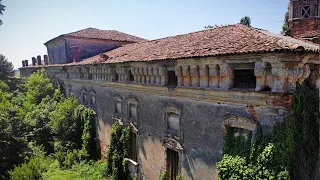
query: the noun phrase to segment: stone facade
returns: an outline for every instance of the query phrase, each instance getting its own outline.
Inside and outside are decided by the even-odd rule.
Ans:
[[[168,164],[168,149],[177,152],[179,161],[176,162],[179,170],[186,179],[217,179],[216,164],[223,156],[222,150],[224,130],[224,124],[248,130],[254,133],[258,123],[266,130],[272,129],[275,123],[283,120],[290,108],[292,101],[292,96],[296,83],[307,79],[314,83],[319,82],[319,75],[318,55],[314,53],[305,54],[289,53],[282,53],[267,53],[213,57],[192,58],[146,62],[135,62],[121,63],[54,66],[44,66],[49,76],[63,84],[68,95],[72,93],[84,104],[95,109],[97,113],[97,144],[101,151],[101,156],[104,157],[109,144],[111,125],[115,120],[132,127],[132,131],[136,134],[137,154],[137,160],[130,163],[129,167],[139,179],[158,179],[161,171],[166,169]],[[248,70],[256,79],[255,88],[235,88],[235,71]],[[40,67],[20,68],[22,76],[26,76],[40,68]],[[177,82],[176,87],[167,86],[172,77],[169,72],[174,72]],[[135,108],[131,109],[133,103]]]

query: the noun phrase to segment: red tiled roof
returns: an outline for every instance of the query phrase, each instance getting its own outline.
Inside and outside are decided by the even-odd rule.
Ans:
[[[235,54],[286,51],[295,51],[296,49],[313,52],[319,52],[319,46],[286,36],[271,33],[267,31],[252,28],[239,24],[234,25],[231,25],[214,28],[191,33],[158,39],[144,42],[125,45],[116,49],[104,53],[109,57],[105,63],[139,61],[146,61],[170,59],[196,57],[213,56]],[[100,63],[104,61],[99,55],[86,59],[78,63],[81,64]]]
[[[86,29],[81,30],[74,32],[73,32],[66,34],[61,35],[46,42],[43,44],[46,44],[51,41],[57,38],[62,37],[73,37],[84,38],[99,39],[110,40],[128,42],[135,42],[133,43],[146,41],[148,40],[139,37],[124,33],[114,30],[102,30],[94,28],[88,28]]]
[[[141,42],[146,41],[145,39],[131,35],[114,30],[102,30],[94,28],[88,28],[86,29],[85,29],[70,33],[66,34],[64,34],[64,36],[79,37],[83,38],[87,38],[102,39],[119,41],[134,42]]]

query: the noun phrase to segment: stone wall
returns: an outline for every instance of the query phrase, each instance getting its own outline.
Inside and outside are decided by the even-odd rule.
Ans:
[[[115,116],[115,97],[120,98],[122,105],[122,112],[116,117],[123,120],[124,124],[128,124],[128,99],[135,98],[137,102],[138,111],[137,109],[138,149],[139,177],[147,179],[158,179],[160,173],[166,166],[166,148],[172,148],[178,151],[180,160],[179,165],[183,174],[186,179],[211,179],[215,176],[216,170],[215,165],[222,157],[223,122],[233,117],[250,119],[266,128],[272,128],[275,122],[283,120],[285,108],[281,107],[273,107],[266,104],[264,106],[258,105],[257,94],[247,93],[241,93],[237,96],[246,96],[251,99],[251,103],[247,101],[241,101],[241,98],[235,99],[234,92],[216,92],[235,100],[231,103],[223,103],[200,99],[190,99],[178,94],[187,94],[191,92],[200,95],[202,90],[181,90],[177,92],[173,92],[166,88],[158,87],[157,92],[151,86],[106,82],[100,82],[69,80],[63,79],[64,84],[69,93],[74,93],[79,99],[79,101],[89,106],[91,105],[82,101],[83,90],[87,91],[87,95],[93,90],[96,95],[96,103],[95,107],[98,117],[97,138],[102,154],[105,154],[109,143],[111,125]],[[167,137],[167,132],[166,116],[168,107],[175,107],[181,111],[181,123],[180,127],[181,134],[177,146],[172,146],[171,139]],[[157,93],[162,91],[165,95]],[[249,104],[257,104],[252,107]]]
[[[179,153],[178,168],[186,179],[213,179],[216,175],[216,162],[222,158],[222,150],[224,130],[224,124],[251,131],[254,135],[258,123],[266,130],[271,130],[275,123],[283,120],[290,108],[292,101],[292,94],[296,83],[308,79],[313,82],[319,82],[319,66],[317,65],[318,55],[314,54],[274,53],[270,54],[256,54],[231,56],[155,61],[151,62],[140,62],[90,65],[56,66],[44,66],[48,74],[57,81],[63,84],[68,95],[74,93],[81,103],[94,108],[97,113],[97,144],[104,158],[109,144],[111,124],[116,120],[131,126],[133,132],[137,133],[138,157],[138,179],[158,179],[160,172],[166,168],[167,149],[171,149]],[[256,87],[251,89],[240,89],[234,88],[234,70],[251,70],[256,79]],[[129,104],[133,99],[137,106],[137,118],[133,121],[129,117]],[[168,86],[169,78],[168,72],[173,72],[177,77],[177,87]],[[42,67],[25,68],[20,69],[24,76]],[[170,130],[170,113],[175,113],[174,119],[179,121],[174,123],[175,131]],[[266,87],[270,87],[269,91],[264,91]],[[120,108],[116,111],[116,102]]]

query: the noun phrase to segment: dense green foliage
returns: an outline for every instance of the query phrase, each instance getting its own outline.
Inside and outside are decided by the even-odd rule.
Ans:
[[[245,26],[251,27],[251,18],[248,16],[246,16],[240,19],[240,24],[247,25]]]
[[[285,35],[290,35],[291,33],[290,34],[289,23],[289,10],[285,13],[284,22],[282,28],[282,33],[287,34]]]
[[[52,173],[56,176],[62,175],[67,171],[70,176],[78,177],[84,179],[95,179],[106,175],[105,167],[106,163],[91,161],[96,158],[96,154],[94,138],[95,134],[94,129],[95,115],[94,111],[78,104],[77,100],[73,95],[68,98],[65,98],[60,88],[55,88],[51,81],[47,76],[44,69],[35,73],[28,78],[25,84],[18,86],[18,90],[12,92],[9,86],[4,82],[0,80],[0,146],[0,179],[8,179],[9,174],[11,179],[55,179],[49,175]],[[86,174],[87,168],[91,170]],[[81,171],[76,171],[77,168]]]
[[[128,157],[129,148],[128,147],[130,139],[130,127],[125,127],[125,128],[120,125],[118,121],[115,121],[112,126],[111,132],[110,135],[110,145],[107,152],[108,165],[107,168],[107,174],[111,175],[110,177],[114,180],[123,179],[127,179],[129,175],[129,172],[127,168],[127,164],[126,160]]]
[[[247,157],[248,158],[250,153],[251,139],[251,134],[247,137],[241,136],[243,135],[235,136],[234,137],[234,133],[235,129],[231,127],[226,125],[225,128],[227,132],[226,131],[226,135],[223,147],[223,151],[225,154],[234,155],[239,155],[243,157]]]
[[[14,76],[13,65],[12,63],[8,61],[6,57],[4,55],[0,54],[0,80],[1,80],[5,82],[7,82],[10,77]],[[1,11],[1,0],[0,2],[0,13]]]
[[[297,85],[292,107],[293,115],[286,118],[284,122],[276,124],[271,134],[263,133],[259,126],[254,142],[249,148],[249,152],[245,150],[241,150],[239,146],[245,147],[246,143],[242,140],[237,143],[233,142],[239,140],[233,136],[233,131],[227,129],[227,135],[225,139],[224,155],[222,160],[217,165],[220,179],[314,179],[318,157],[319,143],[319,113],[318,90],[306,84],[301,85]]]

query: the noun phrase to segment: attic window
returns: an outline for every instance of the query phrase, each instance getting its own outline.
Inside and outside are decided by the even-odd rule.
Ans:
[[[134,77],[131,71],[131,70],[128,71],[129,75],[129,82],[133,82],[134,81]]]
[[[175,71],[168,71],[168,87],[176,87],[177,85],[178,80],[177,77],[175,73]]]
[[[254,70],[252,69],[235,69],[234,72],[234,88],[255,88],[256,86],[256,78],[254,74]]]
[[[311,10],[310,3],[308,2],[304,2],[302,6],[302,16],[303,18],[307,18],[311,16]]]

